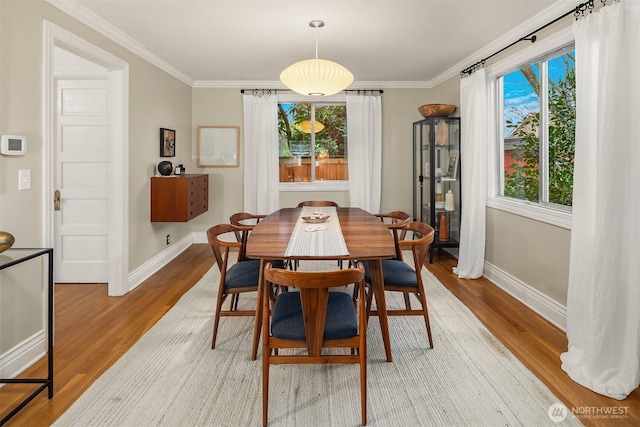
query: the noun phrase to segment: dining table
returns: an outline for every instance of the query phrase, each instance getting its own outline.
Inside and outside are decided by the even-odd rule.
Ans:
[[[368,261],[371,281],[371,288],[375,299],[387,361],[392,362],[382,269],[382,260],[393,258],[396,252],[394,240],[387,226],[377,217],[363,209],[352,207],[329,208],[335,210],[339,226],[346,246],[340,253],[323,253],[323,251],[303,249],[291,252],[292,236],[300,235],[301,217],[304,208],[283,208],[263,218],[253,229],[248,238],[246,248],[246,256],[253,259],[260,259],[260,267],[258,295],[262,295],[265,284],[264,271],[267,262],[274,260],[337,260]],[[262,318],[262,304],[258,303],[256,307],[256,314],[253,339],[252,360],[256,360],[260,337]],[[323,233],[327,231],[321,227],[315,229],[307,227],[307,231]]]

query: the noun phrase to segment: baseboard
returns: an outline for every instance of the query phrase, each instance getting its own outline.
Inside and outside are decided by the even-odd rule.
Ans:
[[[485,261],[483,275],[497,286],[544,318],[566,333],[566,307],[558,303],[542,293],[513,276],[493,265]]]
[[[46,339],[44,331],[40,331],[0,356],[0,378],[13,378],[21,373],[46,354]],[[155,256],[133,271],[128,274],[128,290],[131,291],[185,250],[193,243],[207,243],[206,233],[202,232],[189,235],[172,245]]]
[[[28,338],[0,356],[0,378],[10,379],[16,377],[44,356],[47,350],[46,333],[42,330]]]
[[[176,257],[194,243],[194,234],[190,234],[179,241],[169,246],[164,250],[128,274],[128,292],[134,289]]]
[[[192,234],[193,238],[192,244],[204,244],[208,243],[208,240],[206,235],[206,231],[201,231],[203,232],[195,232]]]

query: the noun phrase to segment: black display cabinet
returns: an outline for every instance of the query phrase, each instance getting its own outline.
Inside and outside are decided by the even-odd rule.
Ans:
[[[433,254],[436,249],[445,248],[458,248],[460,235],[461,201],[460,136],[460,118],[454,117],[430,117],[413,123],[413,146],[414,150],[413,181],[413,220],[427,223],[435,229],[435,234],[428,261],[433,262]]]

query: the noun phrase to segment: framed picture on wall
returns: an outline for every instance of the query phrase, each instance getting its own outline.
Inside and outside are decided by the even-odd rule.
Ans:
[[[198,154],[197,159],[199,167],[239,167],[239,150],[240,146],[239,131],[239,126],[198,126]]]
[[[160,128],[160,157],[175,157],[175,130],[164,128]]]

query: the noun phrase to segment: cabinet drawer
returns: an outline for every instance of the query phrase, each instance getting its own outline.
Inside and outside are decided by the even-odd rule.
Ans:
[[[151,222],[186,222],[207,211],[208,209],[208,175],[193,174],[180,176],[154,177],[151,180]]]
[[[208,209],[208,176],[205,175],[201,177],[195,178],[190,182],[189,197],[188,204],[189,202],[189,211],[188,218],[189,220],[207,211]]]

